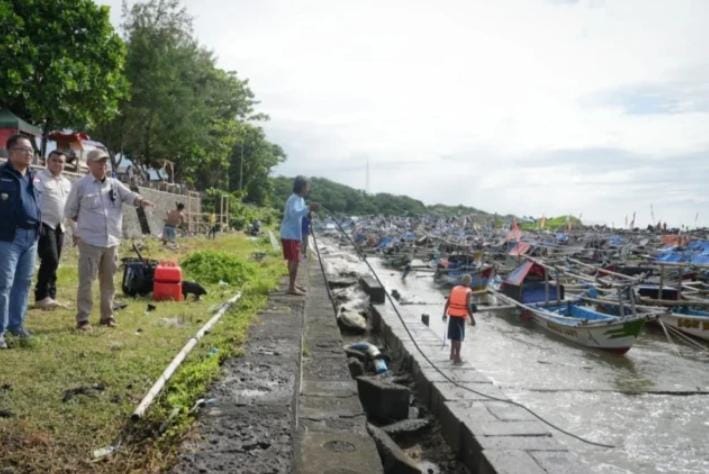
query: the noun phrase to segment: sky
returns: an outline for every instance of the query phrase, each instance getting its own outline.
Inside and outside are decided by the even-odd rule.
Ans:
[[[219,66],[247,79],[269,121],[263,124],[268,137],[286,151],[288,160],[273,171],[275,175],[324,177],[370,192],[405,194],[427,203],[464,204],[490,212],[537,216],[582,215],[583,222],[621,225],[636,212],[636,226],[659,220],[672,225],[709,226],[709,1],[699,0],[427,0],[183,0],[194,21],[194,33],[202,45],[216,53]],[[120,0],[103,0],[112,7],[112,22],[120,26]]]

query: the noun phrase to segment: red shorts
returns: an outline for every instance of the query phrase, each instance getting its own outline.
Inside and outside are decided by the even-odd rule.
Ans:
[[[298,261],[299,257],[300,245],[300,241],[296,240],[286,239],[282,239],[281,242],[282,242],[283,254],[285,260],[292,261]]]

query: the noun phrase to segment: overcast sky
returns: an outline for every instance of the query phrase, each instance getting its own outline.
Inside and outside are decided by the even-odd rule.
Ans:
[[[264,126],[270,139],[283,147],[289,158],[274,174],[322,176],[365,190],[367,163],[370,168],[369,191],[406,194],[428,203],[466,204],[491,212],[533,215],[583,214],[584,221],[622,225],[625,217],[637,211],[636,225],[647,225],[652,203],[656,219],[693,226],[698,211],[700,226],[709,224],[709,0],[519,0],[515,1],[463,0],[297,0],[185,0],[200,42],[217,54],[219,65],[249,79],[263,111],[272,117]],[[120,0],[109,0],[113,22],[120,25]]]

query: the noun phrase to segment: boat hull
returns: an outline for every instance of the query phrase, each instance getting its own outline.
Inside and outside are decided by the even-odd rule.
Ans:
[[[666,325],[674,328],[685,334],[707,341],[709,341],[709,312],[705,315],[686,314],[673,312],[671,313],[665,313],[660,316],[660,320]]]
[[[648,320],[654,319],[654,316],[643,315],[621,318],[607,316],[598,320],[582,320],[575,318],[567,318],[541,305],[526,305],[499,293],[497,295],[506,303],[514,304],[524,309],[523,313],[537,325],[547,332],[567,341],[586,347],[622,354],[630,350]],[[562,304],[555,307],[557,311],[565,305],[574,303],[562,302]],[[590,312],[585,309],[583,311]]]
[[[561,324],[553,318],[539,310],[531,310],[531,316],[535,323],[546,331],[566,340],[586,347],[614,352],[619,354],[623,354],[632,348],[646,322],[646,318],[640,318],[607,323],[602,325],[575,325]]]

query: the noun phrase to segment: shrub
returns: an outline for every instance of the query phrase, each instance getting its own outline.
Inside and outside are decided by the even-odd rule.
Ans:
[[[252,263],[238,259],[232,255],[223,252],[211,251],[199,251],[192,254],[181,263],[182,267],[189,276],[199,282],[204,284],[217,283],[221,281],[231,284],[239,285],[253,277],[255,270]]]

